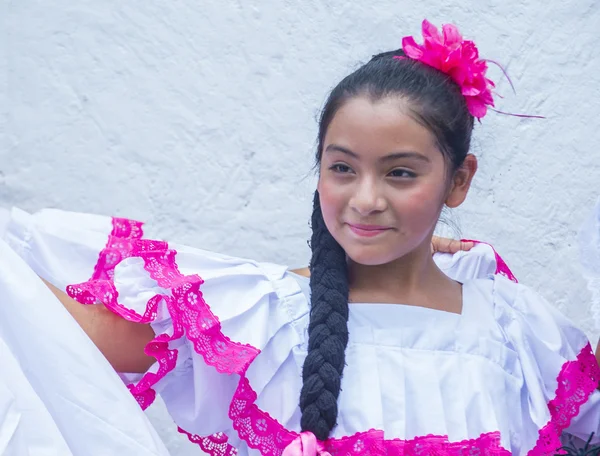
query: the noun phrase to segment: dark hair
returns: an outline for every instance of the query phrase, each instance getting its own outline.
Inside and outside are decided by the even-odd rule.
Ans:
[[[338,409],[337,403],[345,361],[345,351],[348,340],[348,299],[349,287],[345,252],[326,228],[320,206],[319,194],[315,191],[312,219],[310,278],[311,300],[310,320],[308,330],[308,353],[303,366],[303,384],[300,396],[301,426],[303,431],[312,431],[319,440],[326,440],[337,421]],[[461,166],[469,150],[474,120],[468,110],[460,89],[447,75],[420,62],[406,58],[401,50],[376,55],[367,63],[341,81],[330,93],[320,116],[316,160],[320,164],[327,129],[336,113],[349,99],[360,96],[367,96],[374,102],[390,96],[406,101],[411,117],[432,131],[452,173]]]

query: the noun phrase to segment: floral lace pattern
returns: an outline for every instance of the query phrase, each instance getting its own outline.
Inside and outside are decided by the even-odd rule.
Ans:
[[[479,438],[457,442],[450,442],[447,436],[421,436],[410,440],[396,439],[384,439],[384,431],[372,429],[368,431],[337,439],[331,438],[324,442],[325,450],[333,456],[356,456],[368,454],[374,456],[440,455],[449,456],[475,455],[486,456],[510,456],[510,452],[500,446],[500,432],[482,434]],[[300,434],[286,429],[266,412],[259,409],[255,403],[257,396],[250,386],[248,378],[242,377],[231,403],[229,414],[234,428],[250,448],[257,449],[264,456],[281,456],[286,447]]]
[[[236,449],[228,443],[228,439],[226,435],[222,433],[217,433],[207,437],[203,437],[193,434],[191,434],[181,428],[177,428],[179,432],[187,436],[190,441],[198,445],[202,451],[212,456],[234,456],[238,454]]]
[[[112,218],[113,228],[105,247],[100,253],[91,279],[81,284],[68,286],[66,291],[70,297],[83,304],[94,304],[100,302],[113,312],[128,320],[140,323],[150,323],[156,319],[159,303],[164,300],[171,315],[177,315],[174,306],[175,300],[172,296],[156,295],[148,300],[144,314],[140,315],[118,303],[118,294],[114,282],[114,269],[124,259],[136,256],[144,256],[145,265],[151,264],[152,252],[160,252],[162,259],[174,258],[175,252],[168,250],[166,242],[146,241],[141,239],[143,235],[142,223],[128,219]],[[173,336],[164,333],[156,336],[145,348],[145,353],[157,359],[158,368],[156,372],[148,372],[135,384],[126,385],[144,411],[155,401],[156,393],[153,386],[175,368],[178,353],[176,349],[169,349],[169,342],[183,337],[183,330],[177,319],[173,318]],[[227,436],[220,434],[204,437],[190,434],[178,427],[179,432],[186,434],[191,442],[195,443],[206,453],[213,456],[233,456],[237,454],[237,450],[227,443]],[[170,273],[163,270],[160,274],[156,272],[151,276],[156,279],[160,277],[163,285],[167,277],[183,277],[175,268]],[[198,286],[202,281],[198,278]],[[160,268],[153,268],[154,272]]]
[[[243,375],[231,401],[229,413],[234,428],[240,437],[251,448],[259,450],[263,456],[280,456],[285,448],[297,437],[298,433],[288,430],[266,412],[259,409],[255,402],[257,398],[257,394],[251,387],[247,378]]]
[[[126,254],[130,251],[133,240],[142,238],[143,234],[142,223],[137,221],[121,218],[112,218],[112,224],[113,228],[106,246],[102,251],[97,262],[92,276],[92,280],[105,279],[112,279],[115,266],[120,263]]]
[[[260,351],[250,345],[233,342],[222,333],[220,323],[205,301],[200,290],[203,281],[198,275],[183,276],[179,271],[175,262],[176,251],[168,249],[166,243],[144,240],[140,240],[133,248],[132,256],[141,257],[145,263],[145,268],[153,279],[162,287],[171,290],[172,296],[167,298],[169,302],[169,309],[173,322],[185,328],[187,338],[193,342],[195,351],[203,357],[206,363],[221,373],[232,374],[243,374]]]
[[[179,272],[175,259],[176,251],[169,248],[166,242],[141,239],[143,233],[141,223],[124,219],[114,219],[112,232],[89,281],[82,284],[68,286],[67,291],[71,297],[84,304],[102,303],[114,312],[131,321],[149,323],[155,320],[159,304],[164,301],[173,323],[173,335],[160,334],[146,346],[146,354],[156,357],[159,366],[157,372],[147,372],[137,384],[128,386],[142,407],[147,408],[155,398],[154,385],[176,366],[177,350],[169,348],[169,342],[186,336],[206,363],[221,373],[240,375],[240,381],[231,401],[229,413],[233,427],[250,448],[256,449],[264,456],[280,456],[286,448],[299,434],[289,430],[256,405],[257,396],[245,375],[250,364],[260,352],[257,348],[232,341],[222,333],[220,323],[204,299],[201,290],[203,280],[197,275],[185,276]],[[429,435],[407,440],[396,439],[386,440],[382,430],[371,430],[339,439],[330,438],[325,443],[326,450],[335,456],[370,455],[443,455],[454,456],[471,455],[507,456],[511,453],[501,446],[499,432],[483,434],[475,439],[451,443],[447,437]],[[540,431],[540,436],[535,446],[528,454],[533,456],[554,455],[561,446],[560,435],[600,382],[600,369],[589,344],[575,360],[565,363],[559,374],[556,396],[549,404],[551,419]],[[163,288],[171,291],[169,295],[156,295],[148,300],[144,314],[140,315],[120,304],[113,278],[115,265],[129,257],[141,257],[150,276]],[[204,451],[214,456],[233,456],[238,452],[227,441],[227,436],[221,433],[206,437],[191,434],[179,428],[185,434]],[[516,282],[515,276],[496,252],[497,272]]]
[[[548,456],[556,454],[556,449],[562,446],[560,439],[561,433],[570,425],[572,418],[578,415],[580,408],[587,400],[589,396],[600,384],[600,370],[591,346],[588,344],[579,354],[576,360],[565,362],[558,376],[558,384],[555,396],[548,404],[551,416],[550,421],[539,431],[539,438],[535,446],[527,455],[531,456]]]

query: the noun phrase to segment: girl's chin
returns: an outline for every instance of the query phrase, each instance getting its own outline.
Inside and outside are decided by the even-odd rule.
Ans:
[[[396,258],[389,255],[389,250],[383,251],[372,251],[374,250],[363,247],[354,247],[356,248],[345,249],[347,255],[350,260],[355,263],[366,266],[380,266],[394,261]]]

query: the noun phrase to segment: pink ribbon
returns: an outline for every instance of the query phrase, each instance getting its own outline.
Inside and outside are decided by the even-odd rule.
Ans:
[[[315,435],[310,431],[303,432],[284,449],[282,456],[331,456],[331,454],[325,450],[323,443],[317,440]]]

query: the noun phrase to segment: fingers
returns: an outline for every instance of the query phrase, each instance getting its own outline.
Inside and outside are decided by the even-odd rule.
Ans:
[[[452,254],[456,253],[460,251],[469,251],[474,245],[474,243],[465,241],[451,239],[434,236],[432,239],[432,253],[448,253]]]

